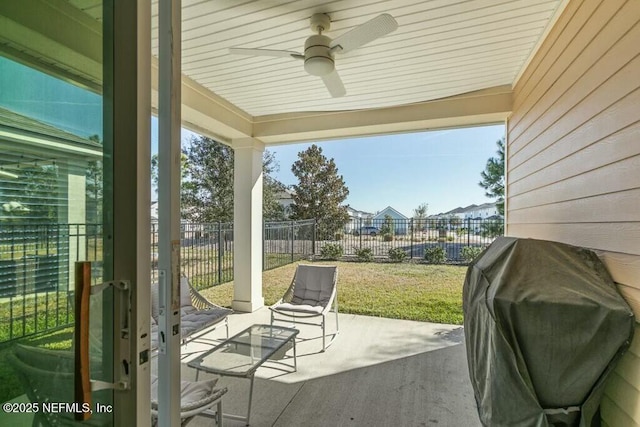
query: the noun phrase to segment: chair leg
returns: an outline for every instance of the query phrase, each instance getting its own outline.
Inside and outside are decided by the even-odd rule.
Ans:
[[[322,337],[323,347],[322,351],[323,353],[326,349],[325,338],[326,340],[325,316],[322,316]]]
[[[215,419],[218,427],[223,427],[223,414],[222,403],[223,405],[222,399],[220,399],[217,404],[217,411]]]
[[[338,314],[338,308],[337,297],[336,299],[334,308],[336,319],[336,335],[339,331]]]

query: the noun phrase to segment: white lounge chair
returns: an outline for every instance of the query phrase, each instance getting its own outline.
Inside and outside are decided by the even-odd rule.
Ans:
[[[111,415],[104,413],[94,413],[89,420],[80,423],[75,420],[74,413],[62,411],[50,411],[42,410],[42,404],[50,402],[74,403],[74,390],[73,353],[66,351],[55,351],[46,349],[15,344],[6,356],[7,362],[14,370],[30,402],[40,404],[40,410],[34,412],[32,426],[40,426],[44,427],[66,425],[108,426],[111,422]],[[92,400],[103,403],[108,398],[104,391],[92,392]],[[99,364],[94,364],[99,369]]]
[[[74,403],[74,354],[68,351],[59,351],[16,344],[7,355],[7,361],[15,371],[30,401],[41,405],[46,402]],[[228,388],[215,388],[217,379],[202,381],[181,381],[181,426],[185,425],[197,415],[215,418],[218,426],[222,425],[222,399]],[[57,426],[61,425],[106,426],[112,423],[110,414],[94,412],[89,420],[79,422],[74,419],[74,414],[66,412],[51,412],[42,410],[34,412],[33,426]],[[153,426],[157,423],[158,408],[157,395],[157,377],[152,377],[151,390],[151,417]],[[109,390],[92,391],[92,399],[97,402],[108,401]],[[99,377],[101,370],[101,360],[91,360],[91,374]],[[216,410],[211,410],[214,405],[218,406]]]
[[[229,338],[229,329],[227,316],[233,312],[233,310],[219,306],[209,301],[196,290],[190,283],[187,277],[183,276],[180,281],[180,298],[181,336],[183,344],[202,335],[204,333],[214,329],[221,323],[226,327],[226,337]],[[156,283],[151,285],[151,296],[152,300],[151,311],[151,349],[158,349],[158,340],[159,294],[159,285]]]
[[[203,381],[181,381],[181,411],[180,416],[181,422],[181,426],[185,426],[196,416],[205,416],[215,418],[217,426],[222,426],[222,396],[227,393],[228,388],[214,388],[219,378],[214,379]],[[151,404],[152,426],[156,427],[158,420],[158,378],[152,375],[151,388]],[[214,413],[211,409],[215,404],[217,407]]]
[[[339,331],[338,318],[337,283],[337,266],[306,265],[300,264],[297,268],[290,286],[281,299],[270,307],[271,313],[271,324],[277,321],[288,321],[292,318],[296,323],[320,326],[322,330],[322,351],[326,351],[326,318],[333,304],[336,320],[336,331],[329,345],[333,342]],[[320,318],[320,324],[307,321],[315,318]]]

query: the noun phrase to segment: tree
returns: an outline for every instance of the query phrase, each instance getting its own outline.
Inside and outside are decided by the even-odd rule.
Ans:
[[[393,218],[389,215],[385,214],[384,218],[384,222],[380,230],[382,236],[385,241],[389,241],[393,240],[393,237],[395,233],[395,230]]]
[[[233,221],[233,197],[234,163],[233,149],[229,146],[203,136],[193,137],[185,150],[186,158],[186,167],[182,184],[181,205],[181,216],[189,221],[210,222],[220,221],[225,222]]]
[[[86,196],[86,222],[89,224],[101,224],[103,221],[102,214],[103,216],[103,177],[104,177],[102,161],[97,160],[95,161],[89,161],[86,170],[86,186],[85,190]]]
[[[489,220],[491,221],[486,221],[481,224],[481,235],[484,237],[493,238],[504,235],[504,225],[503,221],[493,220]]]
[[[428,205],[427,203],[421,203],[418,207],[414,209],[413,222],[413,226],[414,230],[422,230],[425,224],[425,221],[427,217]]]
[[[292,171],[299,181],[297,185],[293,186],[294,193],[293,198],[294,202],[291,207],[293,219],[316,219],[318,223],[317,235],[320,240],[332,239],[336,233],[342,230],[349,219],[346,205],[342,205],[349,193],[342,176],[338,174],[338,170],[333,159],[327,159],[322,153],[322,149],[314,144],[305,151],[298,153],[298,159],[292,166]]]
[[[102,160],[92,160],[87,163],[87,168],[85,172],[86,185],[85,189],[86,219],[86,224],[100,224],[103,222],[104,172]],[[102,145],[99,135],[92,135],[87,139]]]
[[[151,158],[151,176],[153,185],[157,194],[158,180],[158,154],[154,154]],[[181,152],[181,182],[184,182],[185,180],[187,168],[187,156],[185,152]]]
[[[478,184],[485,189],[487,197],[497,198],[496,206],[500,215],[504,215],[504,181],[505,159],[505,140],[503,138],[497,141],[498,148],[497,152],[498,156],[489,158],[487,162],[485,170],[481,174],[482,179]]]
[[[191,139],[181,155],[181,217],[190,221],[209,222],[229,222],[233,220],[233,211],[234,152],[231,147],[204,136],[198,136]],[[277,200],[277,192],[285,187],[271,176],[279,167],[273,153],[265,151],[263,157],[263,214],[266,220],[284,219],[284,210]],[[157,188],[158,179],[158,158],[155,154],[152,158],[152,180]]]
[[[462,225],[462,219],[461,219],[457,216],[452,214],[448,217],[449,223],[449,225],[453,227],[457,227],[461,225]]]
[[[275,172],[279,171],[279,165],[275,158],[275,154],[265,149],[263,156],[263,216],[265,220],[276,221],[281,221],[286,219],[284,207],[278,200],[278,193],[285,191],[285,185],[280,182],[272,176]]]

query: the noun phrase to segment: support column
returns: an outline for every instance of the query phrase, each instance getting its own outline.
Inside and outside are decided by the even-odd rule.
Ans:
[[[262,269],[263,223],[262,211],[263,201],[263,184],[262,161],[264,149],[264,143],[252,138],[244,138],[233,141],[234,155],[234,298],[232,304],[234,310],[244,312],[253,312],[264,305],[264,300],[262,294]]]

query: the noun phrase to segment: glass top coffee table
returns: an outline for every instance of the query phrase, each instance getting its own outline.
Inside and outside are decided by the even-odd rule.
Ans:
[[[227,339],[220,344],[186,364],[196,370],[196,381],[201,371],[226,376],[246,378],[250,380],[249,400],[247,413],[246,417],[226,414],[223,415],[230,419],[244,420],[249,426],[254,380],[255,372],[264,362],[289,343],[293,345],[294,372],[297,371],[297,363],[295,338],[299,332],[297,329],[268,325],[254,325]]]

